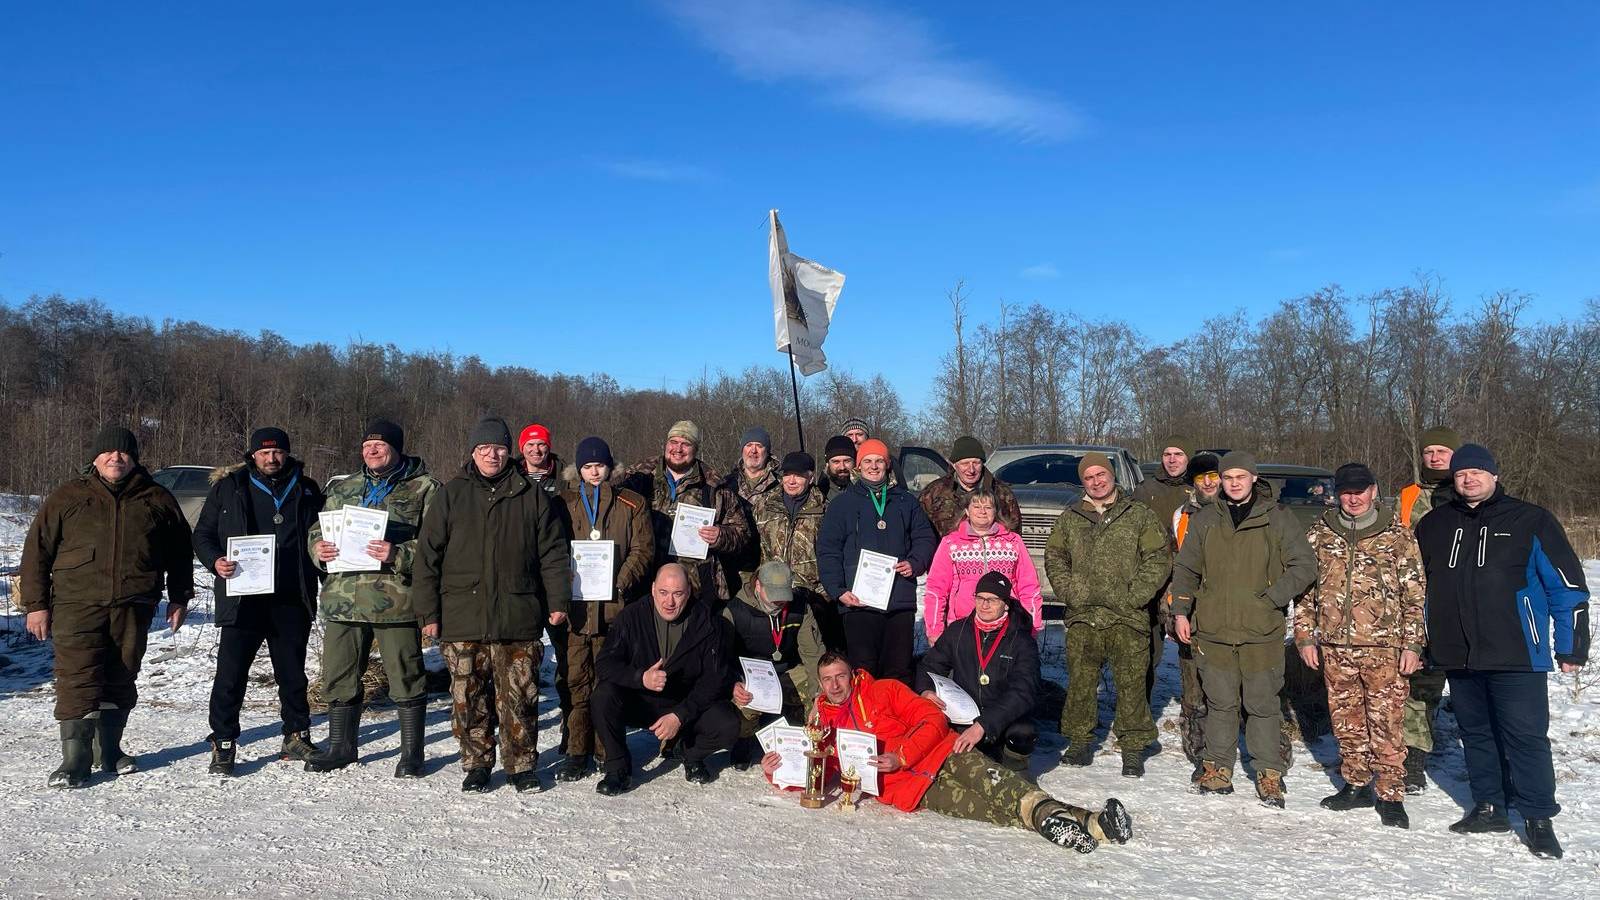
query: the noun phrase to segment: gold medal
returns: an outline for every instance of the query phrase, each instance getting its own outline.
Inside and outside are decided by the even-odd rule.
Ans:
[[[601,532],[597,529],[591,529],[589,536],[590,541],[598,541],[601,536]]]
[[[877,529],[881,531],[887,529],[887,525],[886,521],[880,519],[877,523]]]
[[[978,683],[982,686],[987,686],[990,682],[989,676],[985,673],[981,673],[978,679]]]

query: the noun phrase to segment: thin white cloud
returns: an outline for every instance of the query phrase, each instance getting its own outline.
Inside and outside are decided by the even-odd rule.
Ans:
[[[665,182],[700,182],[710,180],[712,173],[701,167],[692,165],[645,159],[606,160],[598,164],[600,168],[618,177],[639,180]]]
[[[956,58],[952,50],[935,39],[925,21],[905,14],[810,0],[662,0],[668,11],[706,45],[727,59],[739,73],[754,80],[773,81],[795,79],[821,85],[829,98],[881,116],[912,122],[993,130],[1036,140],[1061,140],[1083,130],[1082,119],[1059,100],[1012,86],[982,66]]]
[[[1026,267],[1019,272],[1020,276],[1027,279],[1042,280],[1059,278],[1061,273],[1053,262],[1045,262]]]

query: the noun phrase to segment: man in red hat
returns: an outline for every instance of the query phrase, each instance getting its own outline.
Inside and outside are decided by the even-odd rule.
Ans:
[[[535,422],[522,429],[518,443],[522,456],[522,469],[533,484],[553,497],[558,497],[563,490],[571,486],[565,472],[566,467],[560,457],[552,451],[549,428]]]

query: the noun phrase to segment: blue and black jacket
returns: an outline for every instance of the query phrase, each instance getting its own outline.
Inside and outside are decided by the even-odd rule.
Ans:
[[[1416,530],[1427,577],[1426,622],[1429,664],[1442,669],[1552,672],[1555,662],[1585,664],[1589,650],[1588,595],[1582,566],[1557,519],[1545,508],[1510,497],[1498,486],[1494,494],[1474,508],[1459,499],[1433,509],[1419,521]]]

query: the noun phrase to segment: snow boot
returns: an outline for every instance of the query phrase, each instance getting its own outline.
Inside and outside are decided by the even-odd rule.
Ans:
[[[49,775],[47,783],[49,787],[64,788],[76,788],[84,786],[89,780],[93,758],[93,742],[96,723],[88,718],[60,721],[59,728],[63,757],[62,764]]]
[[[1285,808],[1285,802],[1286,788],[1283,781],[1282,774],[1275,770],[1264,769],[1257,773],[1256,788],[1259,800],[1266,806],[1279,809]]]
[[[1428,783],[1426,775],[1426,763],[1429,751],[1407,746],[1403,780],[1406,795],[1413,795],[1419,794],[1426,790]]]
[[[490,783],[491,773],[489,768],[473,768],[468,771],[460,787],[463,792],[486,793],[490,791]]]
[[[1122,766],[1121,773],[1122,777],[1141,778],[1145,775],[1145,766],[1143,752],[1135,754],[1124,754],[1122,758]]]
[[[1093,765],[1094,755],[1092,747],[1086,742],[1080,745],[1075,745],[1063,753],[1061,760],[1062,764],[1077,767],[1087,767]]]
[[[1126,844],[1133,834],[1131,817],[1119,800],[1110,797],[1106,802],[1104,810],[1097,814],[1097,821],[1106,839],[1118,844]]]
[[[327,772],[341,769],[357,761],[356,733],[358,728],[362,710],[359,704],[340,704],[330,705],[328,712],[329,737],[326,751],[313,755],[305,761],[304,770],[310,772]]]
[[[123,751],[121,741],[129,715],[129,709],[101,709],[97,719],[94,740],[94,763],[101,771],[118,775],[130,774],[137,771],[137,760]]]
[[[686,781],[692,784],[703,785],[710,783],[715,779],[704,761],[685,762],[684,773]]]
[[[558,782],[574,782],[583,780],[588,774],[590,763],[590,755],[585,754],[581,755],[568,756],[557,771],[555,777]]]
[[[230,777],[234,775],[236,755],[236,742],[232,740],[213,740],[208,774]]]
[[[1029,771],[1031,754],[1021,752],[1008,745],[1002,749],[1000,762],[1001,766],[1010,771],[1026,776]]]
[[[1191,775],[1191,785],[1197,785],[1205,775],[1206,769],[1204,761],[1195,763]]]
[[[1195,784],[1201,794],[1231,794],[1234,789],[1232,783],[1232,770],[1222,768],[1214,763],[1207,761],[1203,763],[1202,778]]]
[[[1359,808],[1368,808],[1374,806],[1374,797],[1371,784],[1358,786],[1347,782],[1336,794],[1324,798],[1319,802],[1323,808],[1335,811],[1346,811]]]
[[[425,732],[426,697],[398,703],[398,711],[401,741],[398,760],[394,774],[395,778],[421,778],[424,774],[424,757],[423,753]]]
[[[1539,859],[1562,859],[1563,850],[1554,832],[1551,819],[1527,819],[1525,823],[1530,851]]]
[[[1403,806],[1403,801],[1389,801],[1380,799],[1374,802],[1382,825],[1390,827],[1396,827],[1409,830],[1409,818]]]
[[[280,752],[280,760],[292,760],[304,762],[322,751],[312,741],[310,731],[296,733],[283,736]]]
[[[1079,853],[1089,853],[1098,847],[1098,842],[1074,816],[1065,804],[1051,798],[1039,803],[1033,810],[1033,825],[1039,834],[1057,845],[1074,850]]]
[[[1511,830],[1505,809],[1489,803],[1478,803],[1461,819],[1449,826],[1449,830],[1458,834],[1503,833]]]
[[[508,782],[519,794],[531,792],[535,793],[543,791],[543,786],[535,770],[529,770],[508,776]]]
[[[616,796],[628,792],[632,787],[631,772],[607,772],[597,785],[596,792],[605,796]]]

